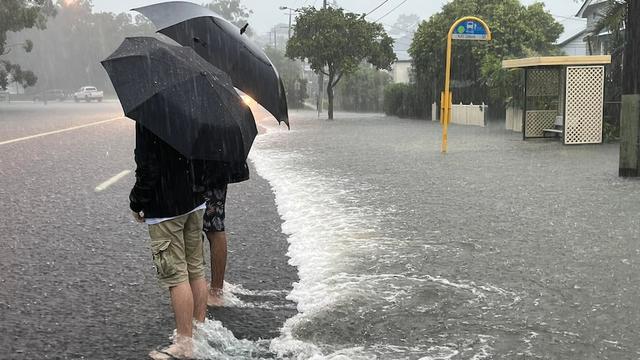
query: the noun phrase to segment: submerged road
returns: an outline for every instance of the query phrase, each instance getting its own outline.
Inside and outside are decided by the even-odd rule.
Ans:
[[[250,181],[230,187],[227,224],[230,238],[229,282],[235,296],[230,307],[210,311],[209,317],[221,321],[239,340],[229,338],[222,329],[212,329],[210,343],[227,357],[210,352],[208,358],[273,358],[279,350],[301,360],[319,353],[335,359],[613,359],[637,359],[640,354],[640,315],[638,275],[640,268],[640,182],[617,177],[618,145],[563,146],[556,140],[522,141],[520,135],[497,128],[450,127],[448,155],[439,153],[440,129],[437,123],[372,115],[337,114],[336,121],[318,121],[313,113],[294,113],[291,132],[268,121],[261,124],[268,131],[257,138],[251,158],[256,168]],[[144,227],[131,221],[126,198],[133,181],[133,121],[121,119],[118,104],[50,104],[46,107],[27,104],[0,105],[0,348],[0,358],[142,359],[150,349],[167,342],[173,327],[167,294],[156,285]],[[296,341],[267,341],[279,335],[285,319],[293,317],[284,327]]]
[[[0,104],[0,298],[0,359],[84,358],[89,359],[142,359],[152,349],[168,343],[173,327],[167,293],[157,286],[147,242],[146,226],[133,223],[128,210],[128,193],[134,181],[134,129],[132,121],[123,117],[118,103],[84,104],[50,102],[47,106],[21,103]],[[239,338],[269,338],[277,336],[284,320],[295,313],[295,305],[284,299],[296,277],[295,269],[287,264],[285,239],[280,230],[280,222],[269,185],[253,172],[251,181],[230,186],[227,213],[229,245],[228,281],[237,288],[234,307],[210,311],[209,317],[220,320]]]

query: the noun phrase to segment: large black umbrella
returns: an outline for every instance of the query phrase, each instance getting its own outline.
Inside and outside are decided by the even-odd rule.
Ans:
[[[192,47],[200,55],[215,66],[228,74],[232,79],[234,86],[251,97],[268,111],[280,122],[284,122],[289,126],[286,96],[282,82],[277,71],[265,53],[247,38],[240,33],[240,29],[209,9],[193,3],[178,1],[171,1],[133,9],[148,17],[157,28],[159,32],[171,38],[182,45]]]
[[[236,92],[229,77],[223,72],[204,60],[192,48],[170,45],[151,37],[127,37],[117,50],[102,62],[115,88],[126,116],[138,122],[177,150],[187,158],[231,162],[242,162],[246,159],[257,132],[256,124],[250,109]]]

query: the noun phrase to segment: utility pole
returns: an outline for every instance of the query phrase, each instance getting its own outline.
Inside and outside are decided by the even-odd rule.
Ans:
[[[300,10],[296,8],[290,8],[286,6],[280,6],[279,9],[282,10],[289,10],[289,17],[288,34],[288,38],[290,41],[291,35],[292,17],[293,12],[296,11],[296,12]]]
[[[291,37],[291,33],[292,17],[293,9],[289,8],[289,16],[288,33],[288,38],[290,41]]]
[[[640,63],[640,2],[633,0],[627,0],[625,6],[627,6],[627,13],[625,34],[626,42],[624,50],[623,71],[624,71],[622,103],[620,126],[620,135],[621,139],[620,146],[619,177],[640,177]]]
[[[274,45],[274,49],[277,49],[277,26],[274,26],[272,31],[273,35]]]
[[[317,104],[317,108],[318,116],[319,118],[321,111],[322,113],[323,101],[323,96],[324,80],[323,73],[320,71],[318,75],[318,87]],[[327,9],[327,0],[323,0],[323,9]]]

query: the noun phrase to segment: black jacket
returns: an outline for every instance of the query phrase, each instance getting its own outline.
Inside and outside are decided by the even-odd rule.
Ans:
[[[135,159],[137,167],[136,172],[136,182],[130,194],[130,208],[136,212],[143,211],[146,218],[157,218],[178,216],[189,212],[204,202],[203,194],[206,190],[223,184],[243,181],[249,179],[249,171],[245,162],[231,164],[218,162],[197,160],[188,160],[176,150],[140,124],[136,124],[136,140]]]

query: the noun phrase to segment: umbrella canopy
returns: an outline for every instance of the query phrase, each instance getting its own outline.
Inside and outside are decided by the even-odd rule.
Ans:
[[[203,59],[192,48],[170,45],[150,37],[127,37],[117,50],[102,62],[114,86],[126,116],[137,121],[188,158],[232,162],[242,162],[246,159],[257,132],[256,124],[250,109],[236,92],[228,76]]]
[[[209,9],[193,3],[178,1],[171,1],[133,9],[151,20],[161,33],[169,37],[182,45],[192,47],[200,55],[212,64],[228,74],[231,78],[234,86],[252,98],[266,109],[280,122],[285,122],[289,127],[287,103],[283,84],[277,71],[265,53],[247,38],[241,34],[240,29]]]

